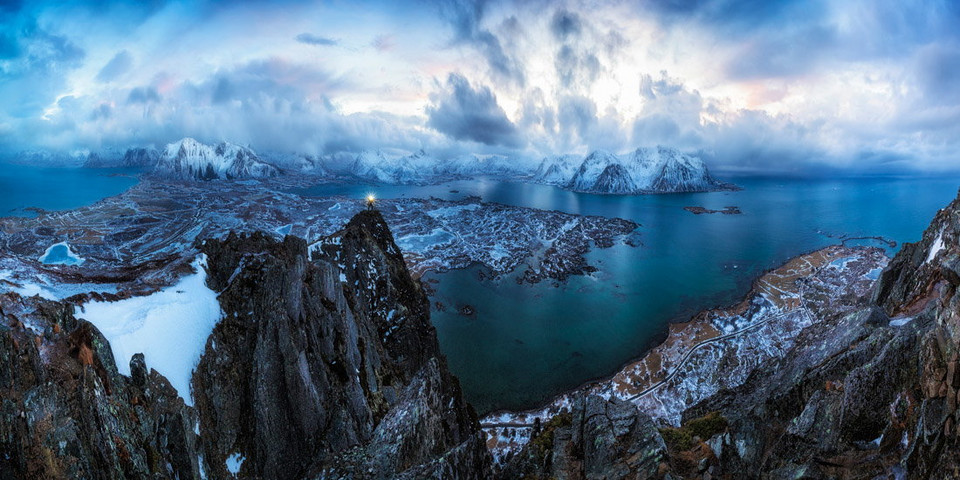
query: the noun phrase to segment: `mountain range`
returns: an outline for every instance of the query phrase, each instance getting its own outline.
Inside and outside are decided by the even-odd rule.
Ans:
[[[696,192],[735,189],[733,185],[718,180],[711,176],[704,162],[698,157],[682,153],[675,149],[664,147],[641,148],[623,155],[617,155],[601,150],[594,151],[584,157],[565,155],[544,158],[534,174],[534,181],[558,186],[579,192],[613,194]]]
[[[585,156],[567,155],[546,156],[537,165],[520,159],[497,155],[486,156],[464,155],[440,159],[422,149],[407,155],[389,154],[381,150],[364,150],[359,153],[321,156],[298,153],[256,152],[251,148],[226,142],[205,144],[191,138],[183,138],[162,148],[138,147],[121,152],[107,150],[85,154],[59,155],[41,151],[20,153],[15,160],[21,163],[83,164],[88,167],[138,167],[162,176],[201,181],[269,177],[290,173],[323,177],[335,176],[391,185],[435,184],[454,179],[489,177],[552,185],[578,192],[604,194],[632,194],[698,192],[736,189],[736,186],[714,178],[701,158],[666,147],[642,148],[620,155],[601,150],[594,151]]]

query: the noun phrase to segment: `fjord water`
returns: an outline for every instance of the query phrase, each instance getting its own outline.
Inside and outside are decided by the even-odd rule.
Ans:
[[[499,280],[481,280],[478,267],[425,276],[435,290],[432,318],[452,371],[459,376],[467,397],[480,412],[531,407],[588,380],[607,376],[663,339],[668,322],[686,321],[701,309],[733,304],[748,291],[754,278],[794,256],[841,241],[836,236],[880,236],[899,242],[896,249],[871,241],[847,242],[882,246],[892,256],[902,242],[918,240],[934,214],[956,196],[960,179],[795,180],[742,178],[734,181],[745,189],[735,192],[633,196],[614,196],[578,194],[547,186],[482,180],[453,182],[435,186],[393,187],[361,185],[321,185],[300,192],[307,195],[346,195],[358,197],[372,191],[382,198],[434,196],[451,200],[474,194],[486,201],[580,214],[627,218],[640,223],[640,248],[620,246],[592,251],[587,258],[601,270],[590,277],[576,276],[557,287],[547,281],[537,285],[517,285],[515,274]],[[693,214],[682,209],[688,205],[716,209],[738,205],[743,215]],[[457,311],[463,304],[472,306],[476,313],[468,318]],[[448,308],[437,310],[438,300]]]
[[[75,167],[44,167],[0,162],[0,216],[35,216],[34,212],[25,209],[31,207],[49,210],[63,210],[89,205],[103,198],[121,193],[137,183],[136,175],[141,170],[134,168],[113,168],[95,169]]]

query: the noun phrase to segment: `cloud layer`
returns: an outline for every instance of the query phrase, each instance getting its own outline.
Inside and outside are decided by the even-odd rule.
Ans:
[[[483,0],[388,2],[169,2],[158,0],[138,5],[102,1],[9,3],[0,8],[0,143],[7,149],[41,148],[75,150],[169,142],[183,136],[247,143],[262,149],[332,153],[365,149],[428,150],[445,153],[506,154],[530,159],[553,153],[582,153],[598,148],[619,151],[662,143],[703,154],[717,170],[770,173],[844,172],[930,172],[960,169],[960,7],[949,1],[840,0],[737,2],[732,0],[627,2]]]

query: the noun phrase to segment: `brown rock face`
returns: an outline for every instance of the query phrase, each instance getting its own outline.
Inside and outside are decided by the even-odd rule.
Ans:
[[[0,296],[0,366],[0,478],[42,479],[199,478],[199,467],[195,453],[194,414],[165,379],[154,371],[147,372],[142,355],[135,356],[131,363],[132,378],[118,374],[108,343],[94,326],[73,316],[73,306],[67,302],[50,302],[36,297],[25,299],[14,293]],[[36,335],[24,324],[29,324],[41,334]]]

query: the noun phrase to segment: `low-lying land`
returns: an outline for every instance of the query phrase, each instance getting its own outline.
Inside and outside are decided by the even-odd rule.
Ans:
[[[730,215],[742,214],[742,211],[736,206],[725,206],[722,210],[710,209],[704,207],[696,206],[688,206],[683,209],[696,215],[705,214],[711,214],[720,213]]]
[[[305,239],[316,248],[324,238],[339,230],[352,216],[366,207],[362,199],[342,197],[311,198],[283,192],[288,185],[279,180],[220,181],[216,183],[146,180],[122,194],[83,208],[54,212],[39,211],[36,218],[0,218],[0,264],[7,287],[59,297],[88,289],[87,283],[101,284],[95,291],[126,294],[151,290],[171,284],[193,258],[190,253],[198,238],[221,238],[228,232],[269,231],[279,239],[288,234]],[[576,215],[482,202],[476,196],[459,201],[432,199],[383,199],[376,203],[396,237],[411,271],[418,277],[428,270],[442,271],[482,263],[498,277],[526,265],[521,281],[536,282],[548,279],[559,282],[571,275],[588,273],[593,269],[583,256],[593,247],[604,248],[623,241],[637,246],[634,232],[639,225],[626,220]],[[46,265],[38,260],[47,248],[62,241],[85,262],[77,265]]]

